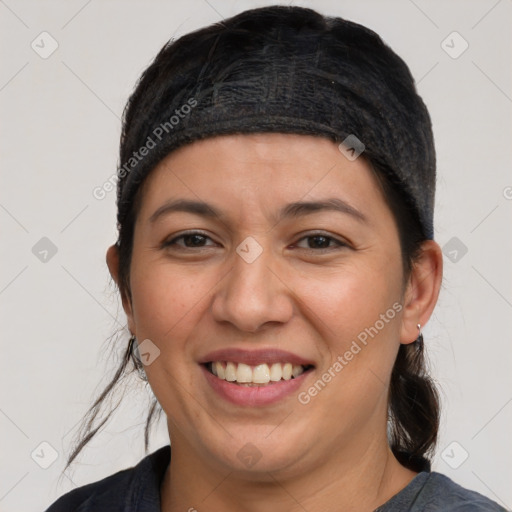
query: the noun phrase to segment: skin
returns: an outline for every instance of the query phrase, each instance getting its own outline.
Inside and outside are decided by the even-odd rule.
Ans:
[[[150,338],[161,354],[145,368],[150,385],[167,416],[173,456],[161,487],[162,511],[204,510],[213,511],[372,511],[406,486],[416,474],[398,463],[388,446],[386,435],[388,385],[399,345],[411,343],[418,337],[417,324],[426,325],[437,301],[442,277],[442,252],[437,242],[427,240],[408,280],[404,283],[398,232],[392,215],[364,157],[349,161],[332,141],[318,137],[284,134],[221,136],[198,141],[174,151],[153,170],[143,187],[141,207],[136,220],[130,276],[131,295],[121,290],[130,331],[141,341]],[[298,391],[305,391],[343,355],[362,331],[371,326],[397,302],[403,307],[306,406],[300,403],[295,392],[275,404],[262,407],[239,407],[220,398],[207,383],[197,360],[212,350],[230,347],[253,349],[278,347],[313,361],[315,367]],[[334,198],[342,199],[365,215],[366,223],[346,213],[325,210],[277,222],[274,216],[286,203]],[[225,214],[221,220],[182,211],[162,216],[152,223],[150,217],[167,201],[178,198],[207,201]],[[249,264],[235,252],[238,245],[250,235],[261,245],[262,254]],[[250,441],[262,456],[250,469],[236,455]],[[108,250],[107,261],[113,278],[118,281],[118,255],[114,245]],[[207,238],[181,238],[172,245],[162,246],[187,230],[200,230]]]

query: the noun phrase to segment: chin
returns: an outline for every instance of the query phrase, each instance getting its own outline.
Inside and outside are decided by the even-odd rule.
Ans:
[[[300,473],[300,468],[303,464],[304,455],[310,450],[305,442],[307,436],[298,432],[290,433],[284,428],[277,434],[279,427],[266,425],[258,428],[251,427],[246,429],[237,427],[237,431],[230,436],[223,431],[222,435],[223,441],[216,443],[211,443],[211,437],[207,448],[210,453],[210,457],[227,470],[233,472],[247,480],[264,481],[269,481],[269,473],[275,474],[290,475],[296,471]]]

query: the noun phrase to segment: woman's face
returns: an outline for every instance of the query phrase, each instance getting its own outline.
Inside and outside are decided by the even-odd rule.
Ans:
[[[401,252],[396,224],[366,161],[360,157],[351,162],[332,141],[318,137],[282,134],[220,136],[196,142],[171,153],[147,178],[135,227],[130,276],[132,302],[125,302],[130,328],[137,337],[149,382],[167,417],[174,451],[213,467],[255,474],[260,471],[303,472],[332,456],[341,460],[386,437],[388,383],[400,342],[411,342],[416,336],[404,322]]]

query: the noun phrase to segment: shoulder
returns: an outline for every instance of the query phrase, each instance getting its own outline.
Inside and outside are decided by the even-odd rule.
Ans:
[[[458,484],[448,477],[440,473],[432,472],[427,479],[420,495],[424,495],[430,506],[429,510],[435,511],[464,512],[505,512],[507,510],[494,501],[475,491],[466,488]],[[438,508],[432,508],[437,505]]]
[[[495,512],[507,512],[504,508],[497,503],[479,493],[463,487],[441,473],[425,471],[418,474],[405,488],[374,512]]]
[[[407,510],[413,512],[507,512],[504,508],[497,503],[477,492],[466,488],[458,484],[448,477],[440,473],[434,472],[422,472],[417,475],[407,487],[388,502],[394,512],[401,510]]]
[[[103,479],[77,488],[65,494],[52,504],[45,512],[128,512],[138,510],[152,512],[153,510],[160,511],[159,504],[160,499],[159,490],[161,480],[170,460],[170,446],[165,446],[142,459],[136,466],[118,472]],[[143,509],[139,507],[143,502],[147,506]]]

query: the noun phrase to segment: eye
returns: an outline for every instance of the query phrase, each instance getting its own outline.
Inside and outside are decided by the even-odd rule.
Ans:
[[[211,238],[201,232],[197,231],[193,231],[189,232],[183,233],[182,234],[169,240],[164,241],[162,244],[162,248],[173,246],[177,246],[182,248],[189,249],[197,248],[208,247],[208,246],[204,244],[206,240],[211,240]],[[180,244],[177,242],[182,240],[184,244]]]
[[[311,250],[317,252],[334,250],[341,247],[348,247],[348,244],[334,238],[323,233],[314,233],[306,236],[300,239],[299,242],[305,240],[312,241],[312,243],[307,241],[308,247],[299,247],[307,250]],[[331,245],[332,242],[335,245]]]
[[[202,232],[198,231],[190,231],[165,241],[162,244],[162,248],[171,247],[179,247],[185,249],[189,249],[211,247],[216,244],[205,245],[208,240],[213,241],[211,238]],[[348,247],[348,244],[341,241],[331,236],[321,233],[313,233],[301,238],[298,242],[307,241],[307,247],[301,247],[297,244],[299,248],[316,252],[328,251],[335,250],[342,247]]]

